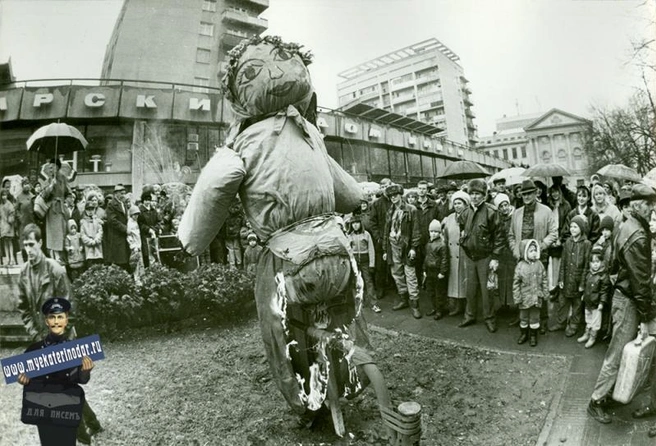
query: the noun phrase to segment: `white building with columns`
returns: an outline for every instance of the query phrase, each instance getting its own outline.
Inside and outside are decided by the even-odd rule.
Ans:
[[[505,160],[516,165],[532,166],[538,163],[557,163],[567,168],[573,174],[570,178],[570,184],[576,184],[577,180],[588,179],[587,169],[588,165],[583,146],[586,132],[591,128],[591,122],[584,118],[555,108],[545,113],[507,117],[497,120],[497,130],[491,136],[481,136],[477,148],[485,153]]]

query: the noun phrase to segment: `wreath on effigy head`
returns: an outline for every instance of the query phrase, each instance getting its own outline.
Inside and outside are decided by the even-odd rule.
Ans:
[[[311,65],[313,56],[311,51],[301,51],[302,45],[291,42],[283,42],[279,36],[259,36],[255,35],[248,39],[242,41],[227,53],[229,57],[226,70],[221,80],[221,88],[226,98],[231,102],[235,102],[236,98],[229,85],[236,74],[239,65],[239,61],[248,46],[257,45],[261,43],[267,43],[283,50],[292,55],[298,55],[305,66]]]

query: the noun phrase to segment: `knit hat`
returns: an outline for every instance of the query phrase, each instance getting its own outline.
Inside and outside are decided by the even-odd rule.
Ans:
[[[129,210],[129,215],[131,216],[135,214],[139,214],[140,213],[140,209],[135,205],[132,205]]]
[[[248,241],[252,240],[256,240],[257,242],[257,235],[251,232],[247,235],[247,239]]]
[[[596,245],[592,248],[591,253],[592,254],[597,255],[601,257],[603,257],[603,249],[601,245]]]
[[[429,231],[433,231],[440,232],[441,230],[441,226],[440,222],[436,219],[434,219],[430,222],[429,227]]]
[[[605,229],[609,229],[611,232],[614,228],[614,222],[613,218],[608,215],[607,215],[602,218],[600,225],[600,230]]]
[[[355,213],[351,215],[350,221],[351,223],[356,222],[361,222],[361,215],[359,214],[355,214]]]
[[[507,194],[502,193],[498,193],[494,199],[494,203],[495,207],[499,208],[499,207],[503,202],[507,202],[510,203],[510,200]]]
[[[488,190],[487,184],[484,180],[478,179],[473,179],[469,181],[468,186],[469,193],[478,192],[484,195],[487,193],[487,188]]]
[[[451,203],[453,206],[454,200],[459,199],[463,201],[467,207],[469,207],[471,203],[471,198],[469,194],[463,191],[455,191],[451,197]]]
[[[582,234],[586,234],[587,232],[587,223],[586,218],[580,215],[577,215],[573,218],[572,218],[570,223],[574,223],[578,225],[580,229]]]

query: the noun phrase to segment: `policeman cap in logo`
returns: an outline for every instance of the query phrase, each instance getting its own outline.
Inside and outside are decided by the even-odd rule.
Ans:
[[[54,297],[47,300],[42,306],[41,310],[44,315],[60,313],[66,313],[70,311],[71,305],[67,299]]]

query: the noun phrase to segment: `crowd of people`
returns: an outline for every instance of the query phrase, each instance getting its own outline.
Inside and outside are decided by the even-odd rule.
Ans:
[[[575,191],[569,189],[561,177],[553,177],[551,187],[529,178],[509,189],[502,178],[489,184],[480,179],[473,179],[458,186],[455,182],[436,188],[424,181],[419,182],[415,190],[409,191],[387,179],[381,181],[379,194],[372,202],[368,199],[345,220],[349,223],[353,250],[363,273],[367,302],[374,312],[380,312],[379,302],[392,279],[398,296],[393,311],[409,308],[415,318],[420,319],[424,312],[438,321],[446,316],[462,317],[459,327],[473,325],[481,316],[489,333],[497,332],[497,313],[503,308],[515,314],[508,326],[519,326],[517,343],[537,346],[539,334],[560,331],[589,348],[602,339],[610,344],[588,411],[598,422],[611,422],[606,410],[612,402],[611,395],[620,364],[623,346],[639,334],[643,338],[656,333],[656,191],[645,184],[603,182],[594,174],[589,185],[579,184]],[[634,412],[636,418],[656,415],[656,390],[649,405]],[[421,310],[419,297],[421,292],[427,293],[429,307]],[[656,370],[654,366],[651,373],[652,388],[656,388]]]

